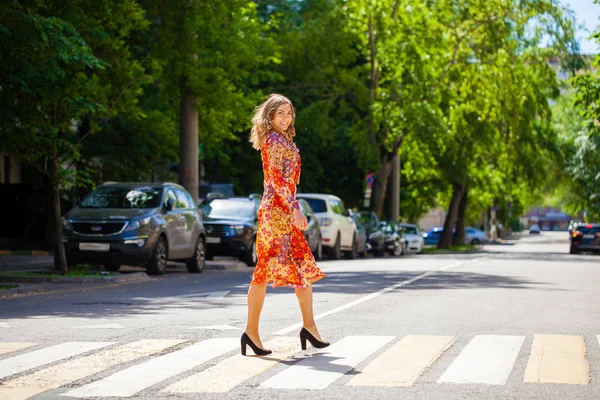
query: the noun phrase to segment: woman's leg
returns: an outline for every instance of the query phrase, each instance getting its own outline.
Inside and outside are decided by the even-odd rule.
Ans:
[[[263,348],[259,333],[259,323],[260,317],[266,294],[267,283],[262,284],[251,284],[248,293],[248,319],[245,332],[258,347]]]
[[[321,337],[316,326],[316,323],[314,319],[313,306],[313,294],[312,285],[307,288],[299,288],[295,289],[302,315],[303,321],[303,327],[309,331],[317,340],[322,341]]]

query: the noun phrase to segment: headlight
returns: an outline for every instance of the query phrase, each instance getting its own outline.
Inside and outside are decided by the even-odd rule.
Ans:
[[[146,225],[150,222],[151,218],[152,217],[148,217],[146,218],[137,220],[133,220],[129,222],[126,229],[129,230],[136,229],[142,227]]]
[[[379,235],[379,233],[375,232],[373,234],[372,232],[369,236],[369,239],[373,239],[378,237]]]
[[[332,219],[328,218],[321,218],[319,221],[321,226],[330,226],[332,223],[333,222]]]
[[[243,225],[233,225],[228,227],[228,236],[233,236],[242,234],[244,232],[245,226]]]
[[[65,218],[62,218],[62,224],[64,229],[67,230],[71,231],[72,230],[70,222]]]

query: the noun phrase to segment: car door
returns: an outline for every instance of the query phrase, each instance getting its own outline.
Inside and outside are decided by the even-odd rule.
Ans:
[[[194,212],[195,210],[191,201],[187,193],[178,189],[174,192],[176,192],[178,208],[178,215],[180,220],[181,238],[181,257],[192,257],[195,247],[195,231],[196,217]]]
[[[181,220],[177,206],[178,201],[174,189],[168,189],[164,199],[163,206],[166,211],[165,212],[164,219],[166,223],[166,231],[169,247],[169,258],[177,258],[181,251],[181,245],[182,239],[181,234]],[[172,207],[170,210],[166,204],[172,203]]]
[[[341,245],[344,247],[351,247],[353,239],[355,235],[356,227],[354,222],[350,216],[342,201],[338,199],[333,199],[335,206],[333,209],[336,214],[336,218],[338,222],[341,235]]]

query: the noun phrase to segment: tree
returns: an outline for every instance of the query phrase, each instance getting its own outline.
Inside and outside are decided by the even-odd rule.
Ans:
[[[54,233],[53,243],[55,267],[63,273],[68,272],[63,244],[60,199],[61,185],[72,171],[64,168],[64,162],[79,159],[80,142],[97,129],[98,121],[135,105],[139,86],[144,78],[143,68],[131,57],[124,40],[133,31],[144,27],[145,21],[140,10],[133,1],[107,1],[86,6],[77,1],[31,1],[0,5],[0,37],[4,44],[0,52],[0,74],[3,80],[0,90],[0,140],[4,151],[16,154],[39,169],[50,178],[52,193]],[[79,135],[78,130],[85,118],[88,122],[89,130]]]

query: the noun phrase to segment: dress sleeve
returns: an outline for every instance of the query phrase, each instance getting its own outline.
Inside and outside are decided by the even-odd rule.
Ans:
[[[266,153],[268,160],[269,175],[273,181],[273,186],[278,196],[291,211],[299,209],[298,202],[290,189],[290,185],[295,185],[292,178],[296,164],[296,155],[290,147],[277,138],[268,138],[266,145]]]

